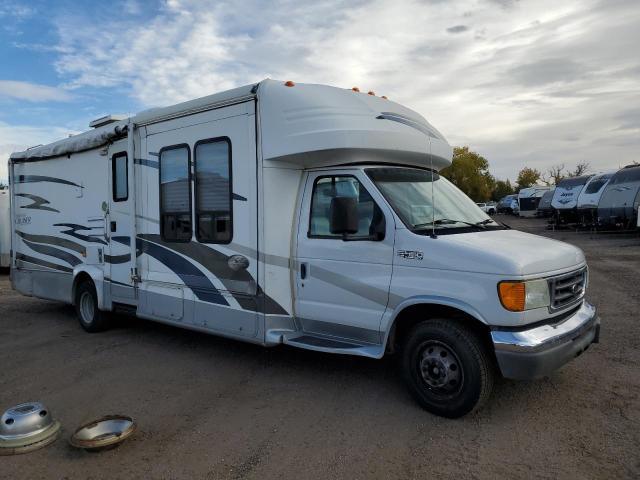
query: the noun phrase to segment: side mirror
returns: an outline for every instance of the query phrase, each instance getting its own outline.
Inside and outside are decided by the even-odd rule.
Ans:
[[[357,233],[359,229],[359,224],[357,206],[357,199],[353,197],[335,197],[331,199],[330,210],[330,232],[333,234],[340,234],[344,235]]]

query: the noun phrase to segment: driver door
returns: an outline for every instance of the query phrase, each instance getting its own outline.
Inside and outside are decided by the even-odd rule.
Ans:
[[[368,179],[359,169],[309,173],[306,181],[297,235],[297,258],[295,316],[305,332],[342,338],[367,343],[380,343],[380,323],[388,302],[392,268],[395,225],[390,211]],[[330,233],[330,204],[333,197],[354,197],[357,201],[359,230],[356,234],[345,236]],[[373,235],[377,230],[381,234]]]

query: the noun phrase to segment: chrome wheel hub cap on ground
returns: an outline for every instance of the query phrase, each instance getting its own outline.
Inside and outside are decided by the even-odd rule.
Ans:
[[[49,411],[41,402],[30,402],[17,405],[8,409],[0,419],[0,455],[9,455],[29,452],[43,447],[55,441],[60,431],[60,423],[54,420]]]

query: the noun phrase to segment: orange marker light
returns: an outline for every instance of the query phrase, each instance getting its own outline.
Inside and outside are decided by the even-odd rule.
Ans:
[[[525,307],[525,300],[526,296],[525,285],[523,282],[500,282],[498,285],[498,289],[500,300],[504,308],[510,311],[519,312],[524,311]]]
[[[360,89],[357,87],[352,87],[352,91],[356,92],[360,92]]]
[[[375,92],[371,91],[369,91],[368,94],[369,95],[375,96]]]
[[[294,87],[295,85],[296,84],[292,81],[291,80],[287,81],[283,84],[287,87]]]

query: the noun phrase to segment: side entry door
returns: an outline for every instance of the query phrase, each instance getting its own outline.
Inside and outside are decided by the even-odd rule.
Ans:
[[[127,143],[125,139],[112,144],[109,149],[109,201],[108,209],[105,215],[106,223],[106,237],[109,243],[104,259],[105,265],[105,271],[110,279],[111,293],[114,302],[135,304],[135,293],[130,276],[130,244],[132,224],[130,210],[134,192],[129,192],[129,162],[134,161],[127,156]]]
[[[391,278],[395,227],[393,217],[366,175],[358,169],[309,173],[306,181],[297,235],[297,257],[295,315],[305,332],[375,344],[380,342],[380,323],[387,306]],[[332,198],[351,197],[357,201],[358,233],[345,235],[331,233],[330,227]]]

